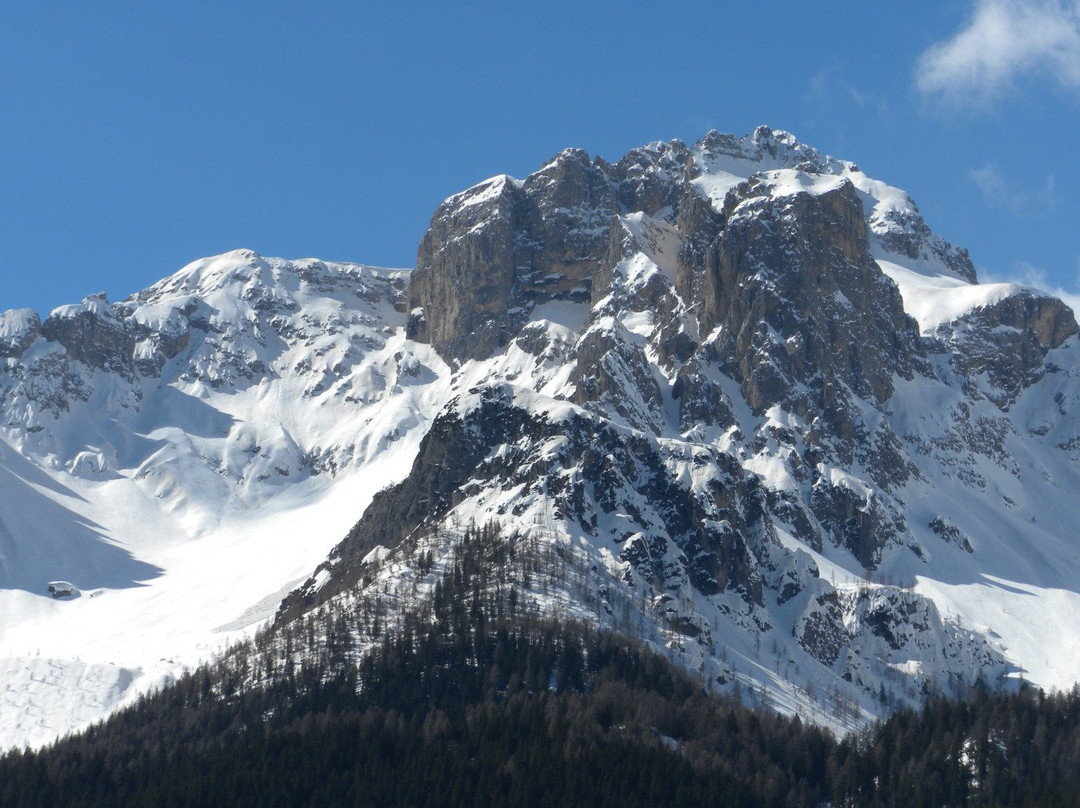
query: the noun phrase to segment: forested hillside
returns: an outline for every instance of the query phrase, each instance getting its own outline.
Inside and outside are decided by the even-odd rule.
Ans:
[[[650,805],[669,800],[681,805],[813,805],[827,797],[827,759],[835,745],[825,731],[712,696],[664,658],[613,633],[592,631],[580,624],[540,620],[518,611],[516,589],[497,590],[495,573],[509,558],[506,540],[491,528],[469,531],[423,618],[412,612],[359,660],[349,659],[347,636],[361,622],[378,633],[386,617],[359,600],[351,613],[329,609],[262,637],[76,738],[64,740],[42,753],[14,753],[0,760],[0,804],[7,806],[271,806]],[[275,664],[269,658],[303,658],[299,666]]]
[[[469,529],[427,604],[397,616],[365,599],[341,600],[299,621],[283,624],[78,737],[66,739],[41,752],[13,752],[0,760],[0,803],[4,806],[240,806],[681,805],[809,806],[1074,805],[1080,781],[1080,696],[1026,692],[1006,696],[975,691],[968,702],[932,701],[921,713],[899,712],[886,723],[839,741],[819,728],[715,695],[665,658],[619,634],[530,615],[509,567],[525,564],[496,528]],[[359,656],[350,640],[360,630],[380,638]]]

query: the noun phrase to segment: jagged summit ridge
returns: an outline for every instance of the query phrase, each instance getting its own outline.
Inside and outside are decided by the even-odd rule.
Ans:
[[[421,244],[410,292],[409,337],[431,342],[437,349],[458,359],[480,357],[506,345],[535,308],[555,301],[594,305],[606,289],[593,283],[616,261],[622,218],[640,214],[673,227],[679,243],[674,264],[682,296],[694,302],[693,278],[701,273],[704,248],[717,238],[732,210],[724,208],[729,193],[750,178],[772,199],[799,194],[820,195],[848,182],[855,188],[872,241],[869,249],[931,272],[973,284],[976,275],[967,254],[931,233],[908,194],[864,175],[854,164],[826,157],[782,131],[762,127],[741,138],[711,132],[691,148],[679,141],[655,143],[632,151],[613,164],[575,149],[565,150],[523,181],[501,175],[453,196],[440,205]]]

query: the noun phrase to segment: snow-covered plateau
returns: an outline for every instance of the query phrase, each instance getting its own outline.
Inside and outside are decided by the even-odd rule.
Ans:
[[[580,576],[537,597],[538,608],[637,634],[712,683],[842,731],[934,691],[959,692],[970,685],[1068,687],[1080,680],[1080,346],[1072,310],[1044,292],[1011,284],[981,284],[967,255],[931,232],[908,195],[764,126],[742,138],[710,133],[697,144],[651,143],[612,163],[567,149],[524,181],[502,176],[450,197],[436,210],[413,271],[265,258],[245,249],[204,259],[117,304],[96,295],[42,317],[28,309],[0,313],[0,747],[41,744],[88,724],[268,623],[287,595],[285,615],[369,585],[390,593],[414,580],[417,542],[435,555],[468,524],[498,521],[506,534],[568,551]]]

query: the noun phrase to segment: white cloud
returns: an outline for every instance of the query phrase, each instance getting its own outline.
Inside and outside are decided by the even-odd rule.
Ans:
[[[1025,285],[1031,286],[1048,291],[1049,283],[1046,270],[1026,261],[1018,261],[1014,266],[1015,273],[1012,281]]]
[[[811,76],[809,87],[809,92],[814,95],[820,95],[825,94],[829,86],[828,75],[825,70],[820,70]]]
[[[916,72],[917,87],[925,94],[958,106],[984,106],[1010,91],[1021,77],[1047,78],[1068,90],[1080,90],[1080,0],[976,0],[973,16],[967,26],[949,40],[935,44],[921,55]]]
[[[969,171],[968,176],[975,183],[985,200],[994,206],[1004,208],[1015,213],[1033,213],[1042,215],[1056,207],[1055,179],[1053,175],[1048,175],[1044,187],[1037,190],[1015,190],[1000,173],[995,165],[989,164],[983,167]]]

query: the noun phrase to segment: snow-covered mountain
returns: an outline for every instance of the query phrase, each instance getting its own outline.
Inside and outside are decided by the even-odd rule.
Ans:
[[[980,284],[967,254],[932,233],[907,195],[778,131],[761,128],[742,138],[710,133],[697,144],[651,143],[612,163],[569,149],[523,181],[499,176],[449,198],[437,209],[411,274],[313,261],[285,262],[242,251],[196,263],[120,304],[93,297],[41,319],[31,311],[6,312],[0,321],[3,482],[0,486],[1,745],[42,740],[88,721],[271,616],[288,590],[280,622],[359,586],[422,597],[434,563],[465,524],[495,520],[516,540],[549,547],[579,572],[533,595],[536,607],[638,634],[711,682],[753,693],[774,707],[844,728],[936,689],[955,691],[979,679],[1003,687],[1022,677],[1048,687],[1080,681],[1080,511],[1080,347],[1073,313],[1053,296],[1010,284]],[[79,597],[52,598],[47,587],[58,580],[76,586]]]
[[[309,260],[288,263],[242,250],[194,263],[126,301],[110,305],[101,295],[55,310],[42,322],[33,311],[6,312],[0,320],[2,454],[0,493],[0,745],[42,741],[102,715],[123,700],[197,662],[274,612],[281,597],[313,568],[355,520],[375,491],[406,473],[432,415],[443,404],[446,367],[428,346],[406,342],[401,327],[407,273]],[[78,597],[52,598],[48,586],[56,580],[73,584]]]

